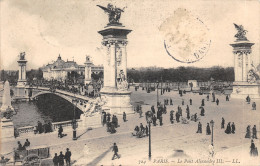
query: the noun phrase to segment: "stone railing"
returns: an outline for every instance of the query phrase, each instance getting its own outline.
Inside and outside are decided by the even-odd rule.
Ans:
[[[52,123],[53,132],[54,131],[58,129],[60,125],[64,128],[71,126],[72,126],[72,120],[68,120],[70,121],[65,121]],[[77,122],[80,122],[82,120],[78,119]]]
[[[15,132],[16,132],[16,137],[26,136],[30,134],[34,134],[34,126],[27,126],[23,127],[17,128]],[[56,122],[52,123],[52,130],[55,131],[59,128],[60,125],[64,128],[71,126],[72,126],[72,120],[70,120],[68,121]],[[81,122],[83,120],[77,119],[77,122]]]
[[[16,129],[16,134],[15,132],[16,136],[17,137],[29,134],[33,134],[34,132],[34,126],[24,126],[26,127],[21,127]]]

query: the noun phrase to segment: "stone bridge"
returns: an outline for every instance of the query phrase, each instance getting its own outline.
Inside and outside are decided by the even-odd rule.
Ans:
[[[94,98],[89,98],[89,97],[76,94],[62,90],[59,90],[57,89],[53,91],[50,90],[50,88],[42,87],[27,87],[23,88],[16,88],[15,91],[16,91],[15,94],[16,94],[13,99],[13,100],[17,100],[21,99],[25,100],[34,99],[41,95],[48,94],[52,94],[60,97],[68,101],[72,104],[74,105],[82,111],[84,112],[86,105],[86,103],[88,103],[95,100]],[[81,105],[78,101],[75,105],[72,101],[73,99],[77,99],[79,101],[83,101],[84,104]],[[29,97],[29,93],[31,93],[31,97]]]

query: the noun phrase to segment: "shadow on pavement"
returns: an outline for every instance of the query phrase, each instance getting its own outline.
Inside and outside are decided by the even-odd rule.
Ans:
[[[90,130],[92,130],[92,128],[88,128],[86,131],[81,134],[82,135],[77,136],[77,139],[79,139],[79,138]]]
[[[112,147],[110,148],[106,151],[94,159],[94,160],[87,164],[89,166],[97,165],[97,163],[101,161],[107,154],[107,153],[111,151]]]

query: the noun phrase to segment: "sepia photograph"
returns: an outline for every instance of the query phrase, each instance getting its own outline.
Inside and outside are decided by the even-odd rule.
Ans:
[[[260,122],[260,0],[111,0],[0,0],[0,162],[0,166],[260,166],[260,156],[258,157]]]

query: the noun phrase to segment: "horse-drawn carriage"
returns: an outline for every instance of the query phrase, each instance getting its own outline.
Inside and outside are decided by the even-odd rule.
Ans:
[[[41,147],[36,147],[25,150],[14,150],[14,166],[16,162],[22,162],[22,165],[25,166],[40,166],[43,158],[44,159],[51,157],[50,156],[50,148],[45,146],[39,146]]]

